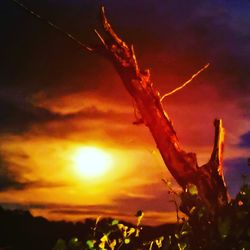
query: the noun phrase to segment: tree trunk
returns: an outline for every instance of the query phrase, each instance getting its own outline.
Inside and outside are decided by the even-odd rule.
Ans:
[[[142,118],[142,122],[148,127],[154,139],[168,170],[184,190],[191,184],[197,187],[199,197],[210,210],[213,213],[220,207],[226,204],[228,200],[227,190],[224,182],[222,166],[223,137],[224,133],[221,120],[215,120],[214,124],[215,128],[215,136],[213,152],[208,163],[200,167],[198,165],[195,153],[188,153],[181,149],[176,133],[173,127],[172,123],[162,105],[160,93],[154,86],[151,79],[149,70],[140,71],[134,51],[133,46],[128,46],[125,42],[121,40],[113,30],[104,13],[104,8],[102,8],[101,13],[102,22],[105,33],[105,39],[95,30],[102,43],[103,47],[96,49],[96,53],[101,53],[113,63],[123,82],[126,88],[135,101],[136,106],[140,113]]]

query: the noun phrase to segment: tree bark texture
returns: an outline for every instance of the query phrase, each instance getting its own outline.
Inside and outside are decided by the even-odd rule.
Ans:
[[[159,92],[155,87],[151,79],[149,70],[141,70],[138,65],[133,45],[129,46],[115,33],[105,15],[103,7],[101,10],[101,18],[104,31],[104,36],[100,35],[99,31],[95,31],[103,46],[92,50],[101,53],[112,62],[121,78],[126,88],[135,101],[136,106],[140,113],[142,118],[142,122],[148,127],[154,139],[166,166],[179,185],[185,190],[191,184],[197,187],[199,197],[210,210],[211,212],[215,212],[218,208],[224,205],[228,202],[228,198],[226,186],[224,180],[222,168],[222,163],[223,141],[224,131],[221,120],[214,120],[215,132],[214,147],[209,162],[202,166],[198,166],[196,154],[185,152],[181,147],[172,123],[162,105],[161,100],[161,96]]]

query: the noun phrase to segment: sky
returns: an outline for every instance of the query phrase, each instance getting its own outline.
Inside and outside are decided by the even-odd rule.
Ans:
[[[57,31],[29,14],[10,0],[2,0],[0,4],[1,27],[0,94],[0,205],[9,208],[29,209],[35,215],[41,215],[53,220],[82,220],[90,217],[109,216],[134,222],[136,211],[142,209],[145,213],[144,223],[153,225],[176,221],[176,216],[173,198],[161,179],[170,180],[177,191],[179,189],[163,162],[148,129],[143,125],[133,125],[134,117],[133,102],[111,63],[101,56],[84,51],[76,44]],[[233,197],[242,183],[242,174],[250,174],[247,159],[250,155],[250,85],[248,73],[250,64],[250,2],[246,0],[235,1],[209,0],[200,1],[190,0],[126,0],[114,1],[80,0],[67,1],[57,0],[39,1],[24,0],[25,5],[69,32],[87,45],[95,45],[99,43],[93,29],[101,30],[99,12],[101,4],[105,6],[107,15],[118,34],[128,43],[134,45],[136,53],[141,69],[149,68],[155,85],[162,95],[178,87],[206,64],[210,63],[209,68],[201,74],[182,90],[164,99],[164,107],[171,119],[184,150],[197,153],[198,161],[201,166],[209,160],[212,148],[214,132],[213,123],[214,118],[222,118],[226,133],[224,156],[224,173],[229,192]],[[100,166],[108,158],[103,173],[99,169],[97,175],[88,175],[84,170],[88,164],[84,155],[89,148],[98,152],[93,157]]]

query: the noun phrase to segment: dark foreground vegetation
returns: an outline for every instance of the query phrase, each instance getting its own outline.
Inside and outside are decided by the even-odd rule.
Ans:
[[[15,210],[6,210],[0,207],[0,250],[42,250],[63,249],[64,241],[68,248],[69,249],[84,249],[82,248],[76,248],[76,240],[87,247],[87,241],[93,237],[93,228],[95,227],[96,221],[88,219],[84,222],[79,222],[75,223],[62,221],[49,221],[42,217],[33,217],[29,211]],[[167,231],[170,235],[174,230],[176,225],[169,224],[168,224],[157,227],[153,227],[145,226],[141,232],[140,237],[140,241],[148,241],[166,233]],[[117,220],[109,219],[104,219],[98,222],[98,230],[103,231],[107,230],[107,225]],[[130,228],[134,226],[128,223],[120,222],[119,223]],[[99,233],[96,237],[100,237]]]

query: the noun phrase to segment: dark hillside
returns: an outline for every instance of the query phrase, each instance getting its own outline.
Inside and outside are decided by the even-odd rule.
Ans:
[[[42,217],[33,217],[29,211],[15,210],[6,210],[0,207],[0,245],[0,249],[17,250],[51,250],[59,238],[63,239],[67,241],[74,237],[75,237],[84,242],[90,237],[91,229],[95,222],[92,220],[86,220],[84,223],[80,222],[75,223],[62,221],[49,221]],[[144,226],[140,238],[143,240],[147,240],[155,238],[159,236],[168,234],[174,230],[174,225],[164,225],[157,227]],[[101,225],[106,223],[112,219],[105,219],[100,222]]]

